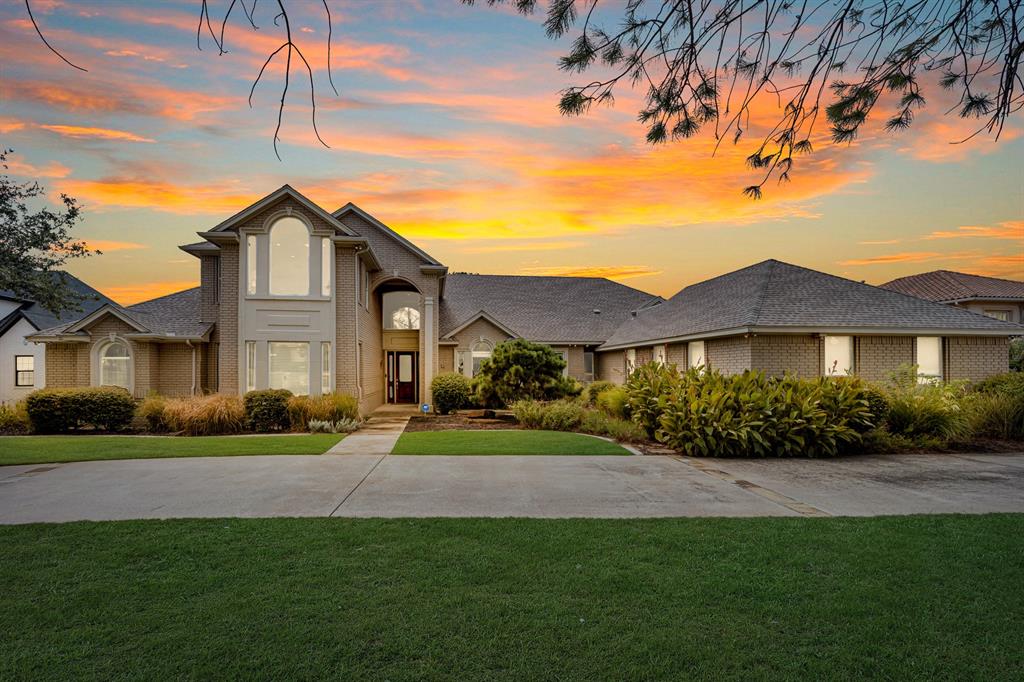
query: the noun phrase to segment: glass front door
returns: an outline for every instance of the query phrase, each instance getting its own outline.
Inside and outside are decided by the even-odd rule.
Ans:
[[[387,351],[387,387],[388,403],[413,404],[418,403],[418,353],[407,351]]]

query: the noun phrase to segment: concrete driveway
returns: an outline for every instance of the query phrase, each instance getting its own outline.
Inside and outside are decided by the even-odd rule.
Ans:
[[[858,457],[828,460],[702,460],[672,457],[410,457],[377,455],[237,457],[104,461],[48,465],[0,467],[0,523],[17,523],[140,518],[314,516],[390,517],[467,516],[593,517],[864,515],[963,512],[1024,512],[1024,454],[1007,455],[909,455]]]

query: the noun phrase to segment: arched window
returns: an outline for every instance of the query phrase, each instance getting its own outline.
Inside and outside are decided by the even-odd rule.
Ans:
[[[307,296],[310,292],[309,233],[306,224],[294,217],[283,217],[276,221],[271,228],[269,234],[270,247],[269,254],[269,291],[271,295]]]
[[[395,291],[383,293],[383,325],[384,329],[401,330],[420,330],[421,315],[418,307],[420,297],[417,292],[405,291]]]
[[[104,386],[117,386],[130,389],[131,369],[131,359],[127,344],[120,340],[115,340],[106,344],[99,352],[99,385]]]
[[[479,372],[482,363],[492,356],[493,345],[489,340],[481,339],[471,346],[472,369],[472,376],[476,376]]]

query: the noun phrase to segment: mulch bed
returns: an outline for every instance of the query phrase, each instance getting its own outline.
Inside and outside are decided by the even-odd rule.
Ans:
[[[465,410],[456,414],[446,415],[424,415],[412,417],[405,428],[405,432],[437,431],[452,430],[504,430],[521,428],[509,412],[484,410]]]

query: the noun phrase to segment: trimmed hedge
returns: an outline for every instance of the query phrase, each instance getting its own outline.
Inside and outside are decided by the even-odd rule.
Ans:
[[[60,433],[83,428],[90,428],[107,431],[121,431],[131,424],[136,408],[135,401],[126,389],[115,387],[91,387],[74,389],[42,389],[29,394],[25,401],[28,417],[32,430],[37,433]]]
[[[462,374],[451,372],[440,374],[433,378],[430,385],[435,410],[440,414],[445,415],[456,411],[469,404],[472,392],[470,380]]]
[[[266,389],[264,390],[250,391],[244,395],[244,406],[246,421],[249,429],[256,432],[268,432],[288,430],[290,425],[288,403],[293,394],[285,389]]]

